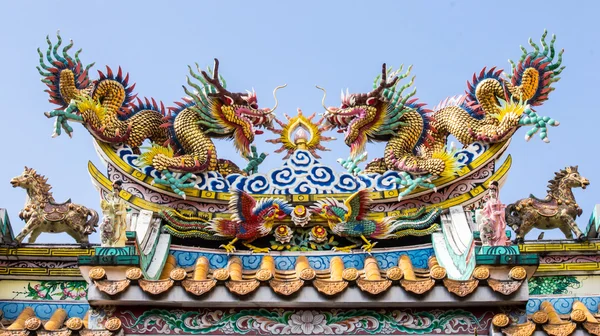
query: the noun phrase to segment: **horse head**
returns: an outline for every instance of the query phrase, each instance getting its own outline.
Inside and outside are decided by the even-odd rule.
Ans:
[[[565,185],[571,188],[576,188],[580,187],[585,190],[590,183],[588,179],[580,175],[578,171],[578,166],[573,166],[571,167],[567,167],[564,171],[566,172],[565,176],[561,179],[561,184]]]
[[[24,172],[20,175],[12,178],[10,182],[13,188],[20,187],[26,189],[34,188],[37,184],[39,176],[33,168],[29,168],[25,166]]]

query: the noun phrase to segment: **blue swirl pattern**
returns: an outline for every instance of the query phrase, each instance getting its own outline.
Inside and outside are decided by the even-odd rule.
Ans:
[[[23,309],[27,307],[32,307],[37,317],[43,320],[48,320],[57,309],[61,308],[66,310],[68,318],[75,317],[83,318],[85,314],[91,307],[87,304],[64,304],[50,303],[55,301],[35,303],[37,302],[2,301],[0,304],[0,309],[3,313],[5,319],[10,320],[16,319]]]
[[[600,296],[592,296],[588,297],[558,297],[530,298],[527,303],[526,309],[528,314],[532,314],[536,312],[540,309],[540,306],[543,301],[548,301],[551,303],[558,314],[570,314],[572,309],[573,304],[576,300],[580,301],[587,307],[590,312],[595,313],[599,312]]]
[[[381,269],[387,269],[398,265],[398,261],[401,255],[408,255],[416,268],[427,268],[427,262],[430,256],[435,255],[432,248],[417,249],[404,251],[380,252],[375,252],[371,254],[376,258]],[[174,256],[179,267],[185,268],[193,266],[198,258],[203,256],[209,259],[210,269],[226,268],[228,260],[227,252],[207,252],[193,251],[171,250],[170,254]],[[362,269],[364,266],[364,261],[369,255],[366,253],[346,253],[332,252],[328,255],[314,255],[306,254],[309,263],[312,268],[316,270],[329,270],[331,258],[338,256],[342,259],[346,268],[352,268]],[[238,255],[245,270],[257,270],[260,266],[262,259],[262,255]],[[293,270],[295,266],[297,256],[273,256],[276,268],[280,270]]]
[[[196,187],[201,190],[217,192],[228,192],[234,189],[238,189],[254,194],[315,194],[352,193],[365,188],[372,188],[376,191],[394,190],[400,188],[395,181],[401,176],[395,171],[389,171],[383,174],[362,174],[357,176],[347,173],[336,173],[332,168],[322,164],[308,151],[298,150],[285,162],[282,167],[265,174],[256,174],[249,176],[245,176],[238,174],[230,174],[225,178],[217,172],[208,172],[196,174]],[[139,168],[136,164],[138,156],[127,146],[121,146],[117,151],[118,156],[131,166],[149,176],[158,178],[162,175],[152,167]],[[459,151],[455,155],[461,165],[469,164],[488,149],[487,145],[480,143],[475,143]]]

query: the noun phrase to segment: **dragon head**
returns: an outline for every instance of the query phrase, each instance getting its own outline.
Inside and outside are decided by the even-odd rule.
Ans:
[[[254,136],[263,132],[257,128],[266,127],[270,127],[274,118],[273,113],[278,105],[276,94],[277,90],[287,85],[277,86],[273,92],[275,100],[275,106],[272,108],[259,108],[256,93],[248,91],[245,93],[237,93],[231,92],[226,89],[226,83],[223,78],[219,75],[219,61],[215,58],[214,69],[211,73],[211,77],[206,71],[201,71],[202,78],[194,74],[190,68],[190,73],[205,84],[204,88],[200,89],[198,94],[191,96],[196,96],[203,95],[204,101],[208,103],[210,112],[213,118],[220,124],[218,128],[223,132],[211,132],[211,125],[205,125],[207,132],[215,136],[233,137],[236,149],[243,155],[248,155],[250,152],[250,145],[254,140]],[[189,84],[199,89],[198,85],[194,85],[188,80]]]
[[[351,156],[355,157],[359,155],[364,151],[367,140],[378,140],[376,133],[380,131],[381,126],[386,122],[387,111],[394,94],[394,88],[399,79],[404,78],[401,76],[397,76],[398,71],[391,73],[386,68],[386,64],[382,65],[382,74],[376,78],[373,86],[373,90],[367,93],[351,93],[342,91],[341,98],[341,106],[338,108],[325,106],[326,91],[322,88],[318,86],[316,87],[324,92],[322,103],[326,111],[325,116],[328,123],[333,127],[338,128],[338,132],[345,133],[345,142],[351,149]]]

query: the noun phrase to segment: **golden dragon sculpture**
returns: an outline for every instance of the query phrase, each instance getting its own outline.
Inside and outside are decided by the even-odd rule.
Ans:
[[[142,101],[133,94],[135,85],[129,85],[129,74],[124,76],[120,67],[116,75],[108,66],[106,73],[100,72],[98,80],[90,81],[88,73],[91,64],[84,67],[79,58],[80,49],[72,58],[67,52],[74,46],[72,41],[59,52],[62,40],[58,34],[58,42],[53,45],[49,38],[45,62],[43,53],[38,49],[40,64],[38,70],[43,77],[42,81],[47,85],[51,103],[57,104],[60,108],[44,114],[49,118],[56,117],[54,136],[60,135],[63,129],[70,137],[73,130],[68,121],[81,122],[97,140],[107,143],[122,143],[130,146],[139,157],[140,166],[150,165],[162,173],[162,178],[154,181],[169,186],[178,194],[184,196],[182,189],[193,186],[193,183],[184,183],[195,173],[207,171],[217,171],[223,174],[253,172],[266,155],[257,155],[255,148],[250,148],[256,134],[263,133],[258,128],[271,126],[274,111],[277,106],[276,91],[286,85],[277,87],[274,91],[275,104],[273,108],[259,109],[255,92],[239,93],[231,92],[226,89],[226,82],[219,73],[219,61],[215,59],[214,70],[202,71],[198,68],[199,75],[189,67],[189,75],[200,83],[196,84],[188,77],[187,82],[191,89],[184,87],[187,97],[166,110],[163,103],[158,104],[154,99]],[[215,146],[211,138],[233,139],[235,147],[239,153],[250,161],[249,167],[243,171],[229,160],[218,159]],[[148,139],[152,145],[142,154],[140,147]],[[186,173],[182,176],[176,177],[173,173]]]
[[[554,47],[555,37],[547,44],[545,31],[541,39],[542,49],[530,40],[533,52],[522,48],[523,53],[517,65],[511,61],[512,73],[503,77],[503,71],[493,68],[488,71],[484,68],[469,84],[465,95],[446,99],[431,111],[415,97],[416,91],[404,93],[414,82],[414,77],[406,84],[400,86],[399,81],[409,76],[411,68],[402,74],[402,67],[395,72],[383,65],[382,72],[374,81],[373,90],[368,93],[342,93],[340,108],[325,106],[325,94],[323,98],[326,118],[330,126],[345,134],[345,142],[350,148],[350,158],[338,161],[352,173],[382,173],[389,170],[399,170],[403,178],[396,181],[406,189],[399,196],[404,196],[418,186],[433,188],[431,180],[437,176],[453,176],[458,168],[453,150],[447,149],[447,140],[450,135],[466,146],[475,142],[496,143],[504,141],[513,135],[520,126],[533,125],[526,135],[528,141],[538,130],[543,141],[548,142],[547,126],[557,126],[558,122],[548,117],[541,117],[532,109],[548,99],[548,95],[554,88],[550,85],[559,80],[558,76],[562,71],[562,50],[557,54]],[[383,158],[375,159],[362,171],[357,165],[366,158],[365,146],[368,141],[386,142]]]

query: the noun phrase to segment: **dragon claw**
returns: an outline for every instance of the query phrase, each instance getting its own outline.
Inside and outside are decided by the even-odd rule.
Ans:
[[[367,158],[367,152],[364,152],[364,153],[354,158],[351,156],[346,159],[338,159],[337,162],[341,164],[346,170],[349,174],[356,175],[363,171],[362,170],[362,169],[358,167],[358,164],[366,160]]]
[[[80,122],[84,121],[82,116],[76,113],[77,107],[75,101],[71,101],[69,105],[63,110],[55,110],[48,112],[44,112],[44,114],[47,118],[51,118],[56,117],[54,125],[54,131],[51,137],[56,137],[61,135],[61,128],[70,137],[72,137],[73,128],[68,124],[68,121]]]
[[[525,140],[528,141],[537,133],[540,132],[539,136],[544,142],[548,143],[550,141],[547,135],[548,131],[546,127],[551,126],[555,127],[560,125],[559,122],[547,116],[543,117],[540,116],[535,112],[530,109],[526,109],[523,113],[523,115],[519,121],[519,125],[524,126],[532,126],[531,130],[528,130],[525,136]]]
[[[247,167],[243,170],[246,174],[250,175],[255,174],[258,172],[258,166],[264,161],[267,156],[267,154],[265,153],[261,153],[260,156],[257,152],[256,146],[251,146],[251,154],[245,156],[248,161],[249,161]]]
[[[187,173],[183,175],[173,173],[167,170],[162,170],[160,178],[155,178],[152,182],[152,184],[157,184],[167,186],[171,188],[171,190],[180,196],[184,199],[186,199],[186,195],[183,189],[192,188],[197,184],[192,180],[192,182],[186,182],[193,177],[193,173]]]
[[[396,179],[396,183],[402,188],[403,186],[404,190],[400,192],[398,197],[398,201],[401,201],[403,197],[407,195],[411,192],[418,187],[422,187],[428,189],[432,189],[435,191],[437,191],[436,185],[432,183],[433,177],[431,174],[420,176],[415,178],[407,172],[400,172],[401,177]]]

